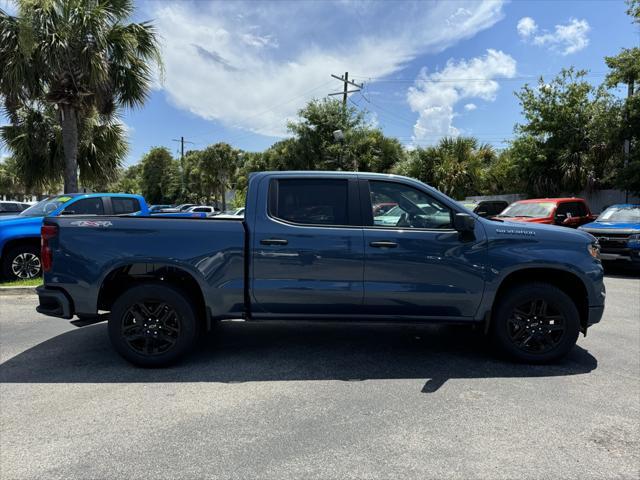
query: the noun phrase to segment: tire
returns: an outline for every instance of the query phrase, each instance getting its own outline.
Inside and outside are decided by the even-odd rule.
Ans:
[[[150,368],[167,366],[177,362],[189,353],[196,343],[198,328],[197,316],[187,296],[180,290],[171,286],[154,283],[149,283],[132,287],[124,292],[113,304],[108,322],[109,337],[114,348],[123,358],[136,365]]]
[[[10,248],[2,258],[2,276],[8,281],[22,280],[35,278],[41,276],[42,270],[40,256],[40,249],[34,245],[24,244],[26,245],[20,245]]]
[[[580,317],[575,304],[569,296],[553,285],[535,282],[514,287],[505,292],[498,301],[491,323],[491,332],[493,341],[500,350],[512,359],[521,362],[536,364],[542,364],[552,362],[563,357],[573,348],[576,343],[580,328]]]

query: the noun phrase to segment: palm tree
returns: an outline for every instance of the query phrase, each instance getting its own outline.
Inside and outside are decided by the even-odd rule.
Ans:
[[[62,132],[57,113],[52,106],[40,105],[36,107],[22,107],[13,112],[13,121],[11,125],[0,127],[0,139],[12,151],[15,172],[28,189],[37,191],[58,190],[63,179],[65,160],[62,138]],[[84,186],[108,183],[115,178],[128,150],[123,126],[118,122],[97,114],[95,110],[87,111],[78,123],[78,150],[77,159],[80,169],[80,180]]]
[[[135,8],[132,0],[45,0],[39,1],[17,0],[18,15],[13,17],[0,9],[0,93],[3,97],[8,116],[13,124],[19,123],[21,109],[36,111],[53,107],[59,125],[64,163],[64,192],[78,191],[78,154],[81,141],[81,130],[89,119],[98,119],[99,123],[109,124],[109,119],[122,107],[135,107],[144,103],[150,89],[154,63],[161,66],[157,37],[153,26],[149,22],[125,23]]]

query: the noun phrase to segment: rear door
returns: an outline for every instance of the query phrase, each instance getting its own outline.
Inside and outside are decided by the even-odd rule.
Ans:
[[[398,181],[384,180],[361,180],[361,195],[363,204],[365,255],[364,288],[365,292],[364,311],[373,316],[380,315],[384,316],[407,315],[442,318],[473,317],[480,303],[484,288],[484,268],[486,261],[486,248],[483,227],[477,221],[474,235],[463,235],[452,228],[452,219],[455,212],[452,207],[437,199],[427,191]],[[392,210],[381,216],[367,218],[366,212],[372,212],[372,205],[382,202],[394,202],[398,204],[397,211]]]
[[[346,315],[360,313],[363,299],[364,244],[360,215],[356,175],[322,176],[289,176],[267,177],[259,184],[258,198],[269,198],[267,205],[257,205],[254,227],[252,231],[252,291],[255,303],[254,314],[280,315],[297,314],[320,316],[342,314]]]

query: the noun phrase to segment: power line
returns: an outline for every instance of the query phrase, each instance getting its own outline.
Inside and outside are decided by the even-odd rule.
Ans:
[[[536,76],[532,75],[528,76],[506,77],[480,78],[456,78],[436,79],[432,78],[396,79],[385,79],[385,77],[376,77],[356,76],[351,78],[365,80],[374,83],[387,83],[412,84],[416,82],[416,80],[422,80],[427,83],[447,83],[470,82],[506,81],[536,80],[542,77],[542,74]],[[602,77],[608,74],[605,72],[595,72],[584,75],[584,78],[598,77]]]

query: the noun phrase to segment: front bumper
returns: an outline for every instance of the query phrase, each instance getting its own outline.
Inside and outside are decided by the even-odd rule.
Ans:
[[[74,314],[72,302],[66,294],[62,290],[52,289],[43,285],[36,288],[36,292],[39,298],[39,304],[36,308],[36,311],[45,315],[67,319],[71,319]]]
[[[634,264],[640,264],[640,250],[634,249],[627,249],[620,249],[616,251],[613,251],[605,249],[601,249],[601,260],[606,261],[619,261],[630,262]]]

